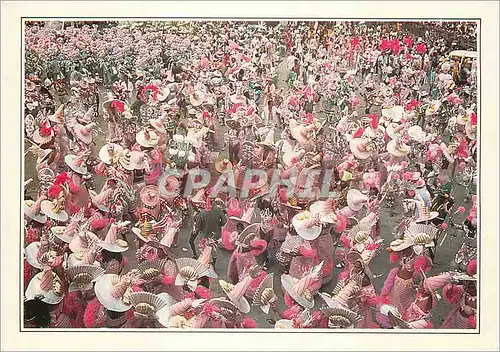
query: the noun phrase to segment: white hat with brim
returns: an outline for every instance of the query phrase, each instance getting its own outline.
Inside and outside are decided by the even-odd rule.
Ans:
[[[96,296],[101,304],[107,309],[116,312],[124,312],[128,311],[131,307],[131,303],[126,303],[123,301],[123,297],[117,298],[113,298],[110,293],[112,288],[114,285],[113,281],[118,282],[120,276],[113,274],[105,274],[97,279],[95,283],[94,289]]]
[[[24,250],[27,262],[33,267],[37,269],[42,269],[42,265],[40,263],[37,258],[40,247],[40,242],[31,242]]]
[[[77,166],[75,163],[75,161],[78,156],[74,155],[66,155],[64,159],[67,165],[75,172],[83,175],[87,173],[87,167],[85,163],[81,164],[83,165]]]
[[[392,139],[397,139],[399,136],[400,131],[404,130],[405,126],[402,124],[392,122],[390,123],[389,123],[386,129],[386,132],[388,136]]]
[[[170,312],[170,307],[176,303],[176,302],[168,293],[164,292],[161,293],[157,295],[165,302],[165,306],[156,312],[158,322],[164,327],[168,328],[172,316]]]
[[[202,105],[204,102],[206,97],[204,92],[200,91],[196,91],[195,94],[189,96],[189,100],[192,106],[196,107]]]
[[[32,138],[34,142],[40,145],[46,144],[54,139],[54,133],[52,130],[49,136],[42,136],[39,129],[38,129],[34,131]]]
[[[98,155],[101,161],[105,163],[105,164],[109,164],[111,163],[110,156],[108,150],[108,146],[111,145],[115,153],[122,151],[124,149],[119,145],[114,143],[111,143],[104,145],[99,151]]]
[[[339,307],[325,307],[319,310],[329,319],[331,317],[337,317],[341,318],[343,322],[348,322],[349,326],[344,326],[341,328],[355,328],[356,323],[362,320],[362,316],[357,313],[344,307],[337,306]]]
[[[99,209],[100,210],[106,213],[110,211],[108,207],[104,204],[101,202],[97,203],[95,199],[98,195],[94,190],[89,190],[89,195],[91,199],[93,205]]]
[[[312,214],[321,216],[320,217],[320,221],[324,223],[329,223],[334,224],[337,222],[337,218],[334,212],[329,211],[328,213],[325,209],[325,207],[327,203],[326,201],[317,201],[310,205],[309,209]]]
[[[357,158],[361,160],[367,159],[371,156],[373,152],[369,150],[364,150],[361,148],[367,141],[366,139],[358,138],[352,138],[349,143],[350,149],[353,155]]]
[[[397,239],[391,242],[389,246],[390,249],[395,252],[399,252],[404,250],[408,248],[413,246],[413,244],[408,238],[405,238],[401,239]]]
[[[426,214],[420,214],[419,218],[414,221],[417,222],[421,222],[430,221],[438,217],[439,216],[439,212],[433,211],[431,211]]]
[[[403,117],[404,112],[404,108],[401,106],[395,106],[389,109],[382,109],[382,116],[388,118],[389,118],[394,122],[400,122],[402,117]]]
[[[292,219],[292,225],[299,236],[306,240],[313,240],[317,238],[321,233],[322,228],[321,224],[313,226],[309,228],[305,226],[306,222],[311,219],[311,217],[303,219],[302,220],[303,214],[301,213],[295,215]]]
[[[420,126],[416,125],[412,125],[408,130],[408,134],[411,139],[419,143],[420,143],[424,140],[426,135],[425,133]]]
[[[314,298],[311,300],[306,299],[304,295],[299,295],[296,291],[294,287],[296,283],[298,280],[293,278],[293,277],[288,274],[283,274],[281,277],[281,283],[283,287],[283,288],[294,300],[303,307],[306,308],[312,309],[314,306]]]
[[[148,140],[146,137],[145,132],[146,131],[142,130],[137,133],[136,138],[137,143],[142,146],[146,148],[155,148],[158,143],[158,137],[156,133],[152,131],[149,131],[150,137]]]
[[[398,146],[396,140],[391,140],[387,145],[387,151],[392,155],[396,157],[403,157],[408,155],[411,149],[408,145],[402,144],[402,143]]]
[[[124,241],[122,241],[126,244],[121,244],[120,240],[118,238],[116,243],[110,243],[100,242],[99,246],[104,249],[110,252],[115,253],[121,253],[127,251],[129,248],[128,244]]]
[[[166,129],[161,120],[162,119],[149,119],[149,124],[159,133],[164,134],[166,133]]]
[[[31,207],[34,203],[34,202],[30,200],[26,200],[23,204],[23,208],[24,214],[30,218],[31,219],[40,223],[45,223],[47,220],[47,216],[43,214],[40,212],[36,214],[33,214]]]
[[[477,125],[474,125],[469,122],[468,121],[465,125],[465,130],[467,137],[471,140],[475,140],[477,137]],[[474,126],[476,126],[476,127],[474,130]]]
[[[69,244],[72,240],[75,237],[64,234],[64,232],[66,228],[66,226],[54,226],[50,228],[53,235],[62,241]]]
[[[40,296],[44,297],[41,300],[46,303],[52,305],[57,304],[61,302],[64,296],[61,289],[61,294],[59,295],[56,294],[53,289],[50,291],[43,291],[40,287],[41,280],[42,278],[43,272],[40,272],[33,277],[29,283],[25,293],[25,296],[27,300],[35,299],[36,297]],[[62,286],[61,279],[54,272],[54,280],[57,280]]]
[[[251,307],[248,301],[245,297],[244,295],[237,299],[235,299],[232,295],[228,295],[229,292],[225,286],[221,286],[221,287],[223,291],[228,297],[233,304],[237,307],[239,311],[245,314],[249,313],[251,309]]]
[[[349,208],[354,211],[359,211],[365,204],[368,200],[368,197],[356,189],[350,189],[347,194],[347,203]]]
[[[162,89],[161,87],[157,95],[157,98],[159,102],[163,102],[169,97],[170,93],[170,89],[167,87],[163,87]]]
[[[245,102],[245,97],[242,95],[240,95],[234,94],[230,96],[230,101],[234,104],[241,104]]]
[[[77,233],[69,243],[69,249],[74,253],[80,252],[87,251],[89,247],[89,244],[84,242],[81,238]],[[90,239],[90,241],[98,241],[98,237],[92,232],[88,231],[86,233],[86,237]]]
[[[70,283],[68,290],[68,292],[79,291],[84,292],[89,290],[93,288],[94,283],[100,276],[104,274],[105,270],[97,266],[89,265],[77,265],[66,269],[66,274]],[[78,276],[84,276],[86,280],[78,280]]]
[[[134,227],[132,227],[132,231],[141,241],[145,243],[152,242],[156,241],[152,235],[149,239],[149,237],[145,237],[142,233],[140,228]]]
[[[54,209],[52,201],[46,200],[41,203],[41,211],[50,218],[59,222],[65,222],[70,218],[65,210],[58,211],[60,212],[55,212]]]
[[[97,125],[93,122],[87,125],[75,124],[74,131],[77,138],[81,141],[86,144],[91,144],[93,139],[93,136],[90,130]],[[86,131],[88,131],[88,135],[87,133]]]
[[[66,264],[68,268],[76,266],[85,265],[87,265],[83,263],[84,257],[87,251],[80,251],[82,252],[78,252],[72,253],[68,256]],[[101,263],[97,260],[96,259],[92,265],[97,267],[101,267]]]

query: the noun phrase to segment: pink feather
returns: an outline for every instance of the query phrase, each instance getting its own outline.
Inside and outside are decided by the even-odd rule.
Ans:
[[[173,276],[169,276],[162,274],[161,279],[162,283],[167,286],[174,285],[175,281],[175,277]]]
[[[340,282],[340,280],[348,279],[350,275],[349,276],[349,271],[345,270],[339,273],[337,278]]]
[[[473,329],[475,329],[477,326],[477,319],[475,315],[471,315],[470,317],[469,315],[468,322],[468,326],[472,328]]]
[[[244,319],[241,324],[242,328],[257,328],[258,326],[257,322],[253,319],[248,317]]]
[[[201,286],[197,286],[196,290],[195,288],[195,293],[201,298],[203,298],[209,300],[211,297],[211,291],[205,287]]]
[[[399,253],[397,252],[392,252],[389,257],[390,262],[393,263],[399,261],[400,257]]]
[[[472,276],[476,274],[477,272],[477,261],[478,260],[474,259],[470,261],[467,266],[467,271],[468,275]]]
[[[343,234],[340,238],[341,243],[345,246],[343,247],[349,248],[347,249],[351,248],[351,244],[350,239],[346,236],[348,235]]]
[[[287,307],[291,307],[295,305],[296,304],[292,297],[286,292],[284,292],[284,302]]]
[[[337,221],[335,225],[335,230],[337,233],[341,233],[342,232],[346,229],[347,225],[347,218],[340,214],[337,214]]]
[[[461,297],[462,297],[464,290],[463,286],[459,285],[452,284],[448,284],[443,287],[443,296],[448,302],[452,304],[456,304],[459,303]]]
[[[101,305],[97,298],[95,298],[89,302],[85,310],[83,319],[84,325],[87,328],[94,328],[98,326],[96,326],[97,314],[98,314],[100,309],[101,309]]]
[[[421,273],[421,271],[427,272],[429,271],[431,267],[428,265],[428,261],[427,257],[423,256],[417,256],[414,260],[413,266],[416,272]]]
[[[389,273],[384,283],[384,285],[381,291],[381,296],[388,296],[392,290],[397,273],[399,270],[399,268],[393,268]]]
[[[300,247],[300,254],[305,257],[308,258],[314,258],[317,254],[316,250],[315,250],[312,248],[307,248],[306,246],[302,245]]]
[[[254,249],[250,252],[255,256],[259,256],[260,255],[266,250],[267,246],[267,242],[265,240],[259,239],[255,239],[257,240],[252,241],[251,245],[255,247],[261,247],[258,249]]]

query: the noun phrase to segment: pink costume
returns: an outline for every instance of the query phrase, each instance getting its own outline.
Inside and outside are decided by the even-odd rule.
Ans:
[[[440,329],[474,329],[475,327],[471,321],[476,319],[476,309],[470,306],[465,303],[465,296],[463,296],[458,306],[452,310],[443,323],[440,327]],[[463,316],[468,314],[468,317]]]
[[[300,247],[300,253],[298,256],[294,256],[291,260],[290,266],[289,273],[292,277],[299,279],[303,277],[309,270],[319,262],[318,258],[318,253],[315,246],[312,245],[313,241],[308,241],[304,240],[304,243]]]
[[[74,172],[69,172],[69,176],[71,180],[70,183],[70,190],[71,194],[70,197],[72,202],[79,208],[84,207],[88,204],[89,198],[89,194],[87,189],[81,176]]]

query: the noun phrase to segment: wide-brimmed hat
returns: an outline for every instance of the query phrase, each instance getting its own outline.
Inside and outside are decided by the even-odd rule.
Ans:
[[[330,199],[326,201],[317,201],[310,205],[309,210],[314,216],[319,215],[321,222],[335,224],[338,220],[337,216],[335,212],[335,204],[334,199]]]
[[[349,208],[354,211],[358,211],[368,202],[369,198],[358,190],[356,189],[350,189],[347,194],[347,203]]]
[[[149,119],[149,123],[157,132],[161,134],[165,134],[166,133],[166,129],[162,118],[158,118],[156,119]]]
[[[430,211],[428,207],[423,203],[421,203],[417,205],[419,210],[419,217],[414,221],[416,222],[420,222],[429,221],[434,219],[439,216],[439,212],[434,211]],[[418,188],[418,183],[417,186]]]
[[[72,220],[68,226],[54,226],[50,229],[52,234],[59,239],[64,242],[69,244],[72,240],[73,239],[77,229],[78,223],[73,221]]]
[[[356,138],[352,138],[349,143],[350,149],[353,155],[357,158],[361,160],[363,160],[369,158],[372,154],[374,152],[371,139]]]
[[[322,226],[320,220],[318,216],[314,216],[310,211],[304,211],[295,215],[292,219],[292,225],[299,236],[306,240],[313,240],[317,238],[321,234]]]
[[[142,204],[148,208],[153,208],[157,206],[159,204],[160,200],[159,188],[155,185],[148,185],[144,187],[143,187],[140,192],[140,197]]]
[[[60,303],[64,297],[64,293],[63,289],[62,282],[58,275],[51,270],[48,266],[43,271],[37,274],[33,277],[29,283],[25,293],[26,300],[34,299],[40,297],[42,301],[48,304],[53,305]]]
[[[82,252],[86,251],[91,248],[92,244],[98,242],[99,238],[92,232],[86,230],[86,226],[78,228],[77,233],[69,243],[69,249],[74,253]]]
[[[393,122],[400,122],[402,117],[403,117],[404,111],[404,107],[400,106],[393,106],[392,108],[388,109],[382,109],[382,116],[385,117],[389,119]]]
[[[54,252],[50,253],[50,247],[47,241],[42,247],[41,242],[33,242],[24,248],[24,254],[28,263],[33,267],[37,269],[42,269],[43,267],[42,263],[40,263],[39,258],[43,258],[41,256],[47,253],[49,256],[57,254]],[[49,241],[45,238],[45,239],[42,238],[41,240]],[[39,252],[42,251],[42,253]]]
[[[420,143],[424,141],[426,136],[426,134],[422,129],[421,127],[417,125],[412,125],[414,126],[409,127],[408,132],[409,137],[416,142]]]
[[[324,300],[328,307],[342,307],[349,308],[355,305],[355,301],[362,286],[362,276],[356,275],[354,280],[350,279],[349,280],[343,279],[339,280],[330,295],[322,292],[318,295]]]
[[[105,110],[114,102],[118,102],[122,104],[124,104],[125,103],[116,98],[112,92],[108,92],[106,98],[102,104],[103,109]]]
[[[175,281],[175,286],[182,286],[186,285],[193,291],[195,290],[198,284],[198,280],[203,277],[209,277],[211,274],[211,270],[200,262],[201,261],[191,258],[179,258],[175,260],[178,271]]]
[[[149,221],[143,221],[145,222],[139,223],[138,227],[132,227],[132,232],[142,241],[146,243],[150,242],[151,241],[157,241],[156,234],[154,233],[154,229],[153,224]]]
[[[113,193],[113,190],[109,188],[105,190],[98,194],[94,191],[93,190],[89,190],[89,194],[93,205],[103,212],[109,212],[109,205],[110,199]]]
[[[403,134],[406,127],[408,127],[404,124],[401,124],[390,122],[392,123],[389,123],[386,129],[386,132],[388,136],[392,139],[396,139],[401,138],[402,134]]]
[[[177,303],[176,302],[168,293],[164,292],[161,293],[157,295],[165,304],[163,307],[156,311],[156,316],[159,323],[163,326],[167,328],[170,327],[170,323],[172,316],[170,311],[170,307]]]
[[[77,265],[66,269],[66,275],[70,284],[67,292],[77,291],[81,291],[83,292],[92,289],[94,281],[102,275],[104,274],[105,270],[99,267],[91,265]]]
[[[247,291],[251,283],[252,279],[252,275],[246,275],[243,280],[239,282],[235,285],[229,283],[223,280],[219,280],[219,284],[222,289],[232,303],[234,303],[242,313],[246,314],[250,312],[250,305],[244,295]]]
[[[132,292],[128,298],[130,302],[134,308],[134,315],[137,317],[148,319],[158,320],[158,316],[157,313],[165,307],[171,305],[166,300],[159,296],[155,294],[148,292],[142,291],[137,292]]]
[[[328,327],[331,328],[350,329],[354,329],[357,323],[362,320],[361,315],[343,307],[324,307],[319,310],[328,318]]]
[[[388,142],[387,147],[387,151],[392,155],[396,157],[403,157],[409,154],[411,147],[407,145],[402,143],[403,142],[399,139],[397,140],[392,140]]]
[[[250,225],[253,217],[254,216],[255,208],[253,207],[248,207],[243,213],[241,217],[234,216],[230,216],[229,219],[239,222],[241,222],[247,225]]]
[[[78,123],[75,124],[74,129],[75,134],[78,139],[82,142],[86,144],[91,144],[93,139],[92,130],[95,126],[96,128],[96,123],[93,122],[86,125],[82,125]]]
[[[65,159],[66,164],[75,172],[82,175],[87,173],[87,169],[86,162],[89,155],[89,153],[87,152],[83,152],[76,155],[66,155],[64,161]]]
[[[157,98],[159,102],[163,102],[168,98],[170,94],[170,90],[167,86],[159,88],[159,89],[157,93]]]
[[[313,321],[313,317],[309,309],[306,309],[301,312],[293,319],[281,319],[276,322],[274,328],[277,329],[287,329],[304,328],[309,326]]]
[[[299,304],[303,307],[310,309],[314,307],[314,295],[310,290],[310,286],[320,278],[323,265],[322,261],[320,264],[314,267],[308,272],[300,279],[297,279],[288,274],[283,274],[281,277],[281,282],[284,290]]]
[[[351,241],[353,245],[353,248],[359,252],[362,252],[368,244],[373,243],[373,240],[371,236],[371,232],[373,224],[364,222],[365,223],[360,223],[356,225],[349,231],[347,236]]]
[[[31,219],[36,221],[40,223],[45,223],[47,220],[47,216],[41,212],[41,204],[45,199],[46,201],[46,197],[42,195],[35,201],[29,200],[25,200],[23,203],[23,208],[24,214],[30,218]]]
[[[51,121],[60,124],[64,123],[64,110],[65,104],[61,104],[58,108],[53,115],[49,115],[48,118]]]
[[[441,101],[439,100],[435,100],[431,102],[430,102],[425,112],[426,115],[429,116],[436,114],[439,109],[441,105]]]
[[[282,160],[286,169],[290,167],[297,162],[299,162],[305,154],[305,151],[302,149],[298,151],[293,151],[285,152],[282,157]]]
[[[311,133],[315,130],[315,126],[316,125],[312,124],[305,126],[300,124],[294,119],[290,119],[289,123],[290,131],[291,136],[299,143],[302,144],[306,144],[310,142],[311,138],[310,133]]]
[[[97,298],[102,305],[108,310],[116,312],[125,312],[131,308],[131,304],[129,300],[130,290],[130,279],[125,276],[125,277],[114,274],[105,274],[98,278],[95,283],[94,290]]]
[[[44,126],[42,123],[42,126],[34,131],[32,138],[34,142],[40,145],[45,145],[54,140],[55,136],[55,135],[54,131],[52,127],[48,126],[47,122]]]
[[[275,130],[274,128],[270,128],[263,142],[257,142],[257,145],[274,150],[276,149],[274,142],[274,138]]]
[[[84,115],[83,117],[77,117],[77,121],[82,124],[87,125],[85,124],[91,123],[94,116],[94,108],[95,107],[91,106]]]
[[[259,306],[265,314],[269,314],[270,307],[277,301],[277,297],[274,291],[273,286],[273,273],[268,274],[260,284],[254,294],[252,301],[252,306]]]
[[[139,131],[136,135],[136,140],[138,144],[144,147],[149,148],[155,148],[159,141],[158,136],[155,132],[149,129]]]
[[[193,94],[189,96],[189,100],[192,106],[196,107],[202,105],[204,102],[206,98],[205,92],[198,90],[193,93]]]
[[[123,151],[123,147],[117,144],[113,143],[108,143],[101,147],[98,154],[100,160],[106,164],[111,164],[111,163],[113,159],[113,154]]]
[[[465,126],[465,132],[467,136],[470,140],[475,140],[477,137],[477,123],[471,122],[472,121],[468,121]]]
[[[69,215],[64,209],[66,195],[64,190],[60,192],[60,193],[56,199],[51,200],[46,200],[42,201],[40,206],[41,212],[50,218],[59,222],[65,222],[69,219]]]
[[[217,172],[221,173],[225,173],[229,172],[233,169],[233,165],[232,164],[228,158],[217,158],[219,159],[214,162],[214,167]]]
[[[117,238],[119,231],[124,230],[122,229],[130,223],[128,222],[123,222],[121,223],[111,223],[110,227],[104,240],[99,243],[100,247],[110,252],[117,253],[121,253],[127,251],[129,247],[128,243],[124,240]]]
[[[101,267],[101,263],[98,260],[98,256],[101,249],[97,244],[92,244],[91,247],[86,250],[81,251],[72,253],[69,255],[65,263],[66,267],[68,268],[81,265],[90,265],[94,266]]]
[[[411,223],[407,230],[404,233],[402,239],[398,239],[391,242],[389,247],[392,251],[397,252],[404,250],[412,246],[416,255],[421,255],[426,247],[433,247],[434,245],[433,239],[434,239],[438,231],[438,230],[435,226],[422,224]]]

